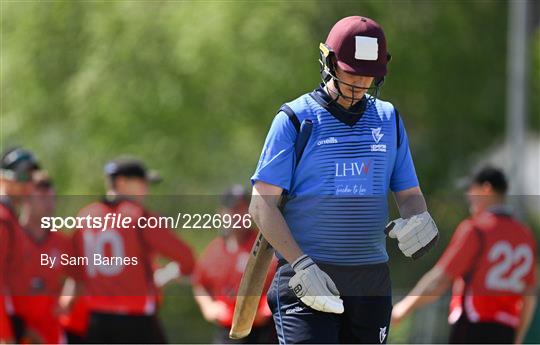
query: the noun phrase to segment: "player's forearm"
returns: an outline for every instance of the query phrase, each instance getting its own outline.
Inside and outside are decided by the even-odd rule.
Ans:
[[[277,251],[290,263],[294,262],[297,258],[304,254],[303,253],[294,239],[287,224],[284,219],[282,214],[275,201],[275,196],[264,196],[258,195],[253,197],[249,211],[266,240],[271,244],[273,248]]]
[[[196,293],[194,297],[202,312],[205,317],[208,313],[207,312],[209,308],[213,302],[213,300],[210,296],[198,293]]]
[[[429,304],[439,298],[439,296],[427,295],[415,295],[411,294],[404,298],[400,303],[404,311],[404,316],[408,316],[417,309],[421,308],[425,305]]]
[[[73,303],[75,302],[76,296],[80,295],[81,286],[72,278],[68,277],[65,281],[60,295],[58,299],[58,304],[61,310],[68,311],[72,308]]]
[[[426,273],[422,278],[417,285],[412,291],[411,294],[419,296],[433,297],[438,298],[446,291],[450,284],[451,280],[446,274],[443,270],[436,266]]]
[[[527,331],[533,318],[537,301],[537,297],[534,292],[534,291],[524,297],[524,302],[521,314],[520,323],[516,331],[516,335],[515,342],[517,344],[522,344]]]
[[[446,291],[450,284],[450,280],[441,269],[435,267],[422,277],[418,283],[409,294],[407,298],[405,299],[407,308],[411,311],[436,300]]]
[[[401,218],[409,218],[413,216],[427,211],[427,205],[424,197],[419,187],[414,187],[409,189],[395,193],[395,198],[399,211]]]
[[[195,286],[193,289],[194,294],[194,298],[199,307],[204,318],[209,321],[212,321],[211,311],[211,307],[215,301],[213,299],[205,289],[200,286]]]

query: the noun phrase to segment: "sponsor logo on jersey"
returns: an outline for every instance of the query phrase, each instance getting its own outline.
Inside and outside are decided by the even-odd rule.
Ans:
[[[364,185],[359,185],[356,184],[352,185],[338,185],[336,188],[336,194],[345,194],[352,195],[350,194],[357,195],[365,195],[367,191],[368,190],[362,186]]]
[[[325,139],[317,141],[317,146],[319,146],[329,144],[334,144],[338,143],[338,140],[334,137],[330,137]]]
[[[337,177],[360,176],[364,176],[369,174],[370,167],[372,162],[371,159],[366,162],[362,161],[358,162],[357,161],[349,162],[335,163],[336,170],[335,171],[335,176]]]
[[[347,159],[335,163],[335,191],[336,195],[369,195],[371,192],[371,188],[373,176],[373,159],[358,159]]]

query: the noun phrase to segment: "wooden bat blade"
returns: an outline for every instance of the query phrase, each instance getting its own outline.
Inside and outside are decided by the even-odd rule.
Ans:
[[[247,264],[241,280],[237,296],[231,329],[229,335],[230,339],[240,339],[246,337],[250,333],[258,308],[271,261],[272,261],[274,250],[264,238],[260,231],[252,248],[250,257]]]

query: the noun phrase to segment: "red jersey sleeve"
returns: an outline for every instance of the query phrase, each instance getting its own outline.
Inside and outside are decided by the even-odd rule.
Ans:
[[[159,254],[178,263],[182,274],[186,276],[192,274],[195,265],[195,261],[193,253],[190,247],[185,242],[181,240],[172,232],[168,229],[144,229],[140,231],[143,233],[144,241],[150,246],[153,253]]]
[[[453,235],[449,245],[436,265],[438,267],[442,269],[450,276],[454,278],[464,275],[473,267],[476,256],[481,245],[479,234],[474,228],[474,224],[469,220],[465,220],[459,224]]]

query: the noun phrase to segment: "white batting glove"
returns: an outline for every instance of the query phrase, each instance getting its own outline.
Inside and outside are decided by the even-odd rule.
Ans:
[[[398,242],[398,246],[405,256],[415,259],[419,258],[429,251],[437,242],[439,236],[437,226],[429,213],[426,211],[407,219],[400,218],[392,221],[387,225],[386,230],[387,233],[390,238],[397,238]]]
[[[302,302],[308,306],[319,311],[340,314],[344,312],[343,300],[339,297],[339,292],[336,286],[330,277],[315,264],[307,255],[303,255],[292,264],[292,267],[296,273],[289,281],[289,287]]]
[[[164,266],[154,271],[154,280],[155,284],[159,287],[163,287],[164,286],[171,281],[176,279],[181,276],[180,267],[177,262],[171,262]]]

